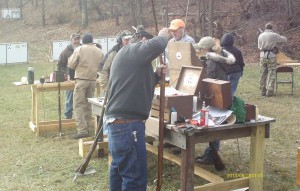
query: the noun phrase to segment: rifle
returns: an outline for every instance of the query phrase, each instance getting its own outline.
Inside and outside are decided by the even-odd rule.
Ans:
[[[160,191],[162,186],[163,181],[162,177],[163,171],[163,147],[164,131],[165,127],[164,116],[165,94],[165,74],[163,70],[161,70],[160,90],[160,96],[159,115],[159,131],[158,150],[158,158],[157,177],[157,184],[156,191]],[[151,0],[152,6],[153,17],[154,17],[156,33],[158,34],[158,27],[154,5],[154,0]],[[160,64],[160,65],[164,65],[164,63],[161,55],[159,56]]]
[[[93,153],[96,148],[98,143],[98,139],[100,138],[102,132],[103,124],[103,118],[105,109],[106,101],[107,103],[108,93],[108,87],[106,93],[103,103],[103,109],[102,107],[100,118],[99,118],[97,127],[96,136],[94,141],[90,148],[88,153],[86,157],[83,162],[84,163],[81,163],[75,171],[76,173],[74,178],[73,181],[75,181],[80,172],[80,174],[84,174],[84,172],[85,172],[90,160]]]
[[[216,149],[213,143],[214,142],[209,142],[209,146],[210,146],[212,152],[213,160],[215,168],[217,171],[221,171],[225,169],[225,166],[220,157],[217,150]]]

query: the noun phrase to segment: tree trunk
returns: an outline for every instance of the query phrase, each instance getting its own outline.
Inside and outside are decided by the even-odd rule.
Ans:
[[[87,5],[87,1],[85,0],[81,0],[82,4],[82,27],[85,28],[88,26],[88,18]]]
[[[78,8],[81,13],[82,10],[82,4],[81,0],[78,0]]]
[[[144,0],[136,0],[136,4],[135,2],[137,8],[136,11],[137,9],[138,21],[138,25],[143,25],[143,3],[142,1]]]
[[[114,16],[114,9],[113,8],[114,4],[114,0],[110,0],[110,15],[112,19]]]
[[[8,8],[8,0],[5,0],[5,7]]]
[[[101,11],[99,7],[95,2],[94,0],[91,0],[93,6],[91,7],[94,7],[96,12],[97,12],[99,20],[100,19],[102,19],[102,15]]]
[[[125,13],[124,1],[122,0],[121,3],[122,9],[121,7],[122,11],[122,14],[123,24],[127,24],[124,22],[126,22]]]
[[[35,0],[35,7],[38,7],[38,0]]]
[[[42,26],[45,26],[45,1],[44,3],[45,0],[40,1],[42,2]]]
[[[130,0],[130,6],[132,18],[133,24],[135,26],[137,26],[137,22],[135,14],[135,9],[134,0]]]
[[[214,0],[209,0],[209,36],[213,37],[213,18],[214,14],[213,13],[214,9],[213,4],[214,6]]]
[[[24,18],[23,17],[22,15],[23,5],[23,1],[21,0],[19,1],[20,15],[20,19]]]

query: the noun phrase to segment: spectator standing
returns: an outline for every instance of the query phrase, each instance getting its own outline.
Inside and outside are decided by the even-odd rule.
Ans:
[[[167,45],[168,39],[168,28],[163,28],[157,37],[152,38],[152,35],[145,31],[141,31],[135,34],[132,39],[130,44],[124,47],[119,51],[114,60],[111,68],[108,101],[105,112],[106,116],[105,124],[105,128],[108,129],[109,147],[110,153],[112,157],[112,161],[110,167],[110,191],[146,191],[147,187],[147,161],[145,139],[145,125],[144,121],[149,117],[149,113],[151,108],[155,85],[158,83],[161,72],[160,67],[154,72],[151,62],[163,52]]]
[[[75,71],[69,68],[68,65],[68,59],[73,53],[75,48],[76,49],[79,45],[80,47],[80,35],[75,33],[72,33],[70,37],[71,43],[64,49],[60,55],[59,60],[57,66],[57,70],[64,73],[68,77],[68,81],[70,80],[74,80],[74,77]],[[73,115],[73,90],[66,90],[66,94],[65,109],[64,115],[66,119],[71,119]]]
[[[231,53],[235,58],[235,63],[227,67],[226,73],[228,76],[231,86],[231,94],[232,98],[234,97],[239,81],[239,80],[243,73],[243,69],[245,65],[242,53],[238,48],[234,46],[234,38],[233,34],[229,33],[225,33],[221,38],[220,43],[221,47],[225,50]]]
[[[226,67],[235,63],[235,59],[233,55],[227,51],[226,50],[222,50],[219,55],[220,46],[219,48],[215,43],[214,39],[212,37],[206,36],[207,37],[202,37],[198,43],[194,45],[195,50],[196,49],[202,49],[203,53],[205,54],[206,60],[205,62],[207,66],[206,69],[206,77],[208,78],[217,79],[221,80],[228,81],[228,77],[226,73]],[[205,150],[204,154],[196,157],[195,161],[201,164],[213,164],[214,159],[212,154],[212,150],[210,146],[205,149]],[[214,147],[218,151],[220,147],[220,140],[216,140],[212,142]]]
[[[281,42],[287,42],[287,38],[276,33],[272,30],[273,26],[270,22],[265,25],[265,31],[259,35],[258,40],[258,47],[261,52],[260,53],[260,74],[259,85],[261,96],[269,96],[267,97],[273,96],[274,91],[274,87],[276,75],[277,61],[277,56],[276,54],[278,53],[277,44]]]
[[[91,34],[85,34],[82,39],[83,44],[75,49],[73,54],[69,57],[68,61],[68,65],[70,68],[75,70],[75,85],[73,101],[74,105],[74,111],[77,129],[78,132],[71,138],[76,139],[84,138],[89,136],[88,127],[93,125],[92,120],[92,116],[91,105],[86,98],[90,98],[94,96],[95,86],[96,86],[97,72],[100,62],[103,57],[103,54],[101,50],[93,44],[93,38]]]
[[[116,38],[117,42],[117,43],[113,48],[109,50],[103,59],[100,64],[100,67],[102,67],[99,73],[100,86],[102,91],[103,92],[107,90],[107,86],[109,78],[111,66],[114,59],[117,53],[120,49],[128,44],[132,36],[130,31],[126,30],[124,30],[118,34]]]
[[[170,34],[171,32],[172,37],[169,41],[169,43],[181,42],[192,43],[190,44],[195,44],[195,40],[190,36],[185,33],[185,22],[180,19],[175,19],[171,21],[169,28]],[[169,63],[168,56],[168,47],[166,50],[166,63],[169,68],[169,65],[172,64],[172,63]],[[168,69],[166,75],[166,80],[168,81],[170,80],[170,76],[169,71]]]

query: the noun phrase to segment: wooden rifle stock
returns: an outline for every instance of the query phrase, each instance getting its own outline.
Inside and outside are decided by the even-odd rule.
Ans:
[[[216,170],[219,171],[224,170],[225,168],[225,166],[220,157],[217,150],[216,149],[213,143],[214,142],[209,142],[209,145],[211,149],[213,158],[214,165]]]
[[[88,153],[86,157],[83,162],[77,168],[75,172],[82,173],[83,175],[87,168],[92,155],[97,146],[99,138],[100,138],[102,132],[103,120],[104,113],[105,109],[105,106],[107,101],[108,95],[108,90],[110,89],[107,89],[105,97],[103,103],[103,107],[101,111],[101,115],[98,121],[97,129],[96,134],[96,136],[94,141],[90,148]]]

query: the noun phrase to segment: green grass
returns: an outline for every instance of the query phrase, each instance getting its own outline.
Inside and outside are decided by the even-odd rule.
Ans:
[[[37,138],[28,126],[31,113],[31,95],[30,86],[16,86],[11,83],[18,80],[27,75],[28,64],[18,64],[14,65],[0,66],[0,80],[1,84],[0,105],[0,130],[1,134],[0,161],[0,190],[28,190],[32,191],[47,190],[108,190],[109,186],[108,179],[108,158],[92,159],[89,166],[95,168],[97,173],[84,177],[78,177],[76,182],[72,182],[75,168],[84,160],[78,154],[78,142],[68,138],[69,134],[76,131],[66,131],[66,139],[53,138],[57,132],[47,133]],[[259,66],[246,66],[244,73],[239,85],[237,95],[247,103],[258,105],[260,114],[276,118],[276,123],[271,124],[271,133],[270,138],[266,140],[264,183],[264,191],[298,190],[295,184],[296,179],[297,155],[297,149],[300,140],[299,136],[298,117],[300,113],[299,106],[299,70],[295,70],[295,88],[294,95],[279,95],[269,98],[260,96],[258,88],[258,80]],[[237,140],[223,140],[220,153],[226,166],[226,170],[222,172],[216,172],[213,167],[202,167],[227,179],[226,174],[231,173],[247,173],[249,160],[249,138],[238,139],[241,152],[239,156]],[[180,167],[168,161],[164,161],[164,181],[163,190],[178,190],[180,186]],[[45,119],[57,119],[57,93],[44,93]],[[155,190],[156,168],[156,156],[148,152],[148,190]],[[37,62],[29,64],[34,66],[36,79],[53,71],[53,64],[46,61]],[[200,155],[208,144],[197,144],[196,153]],[[195,176],[195,185],[206,183],[203,179]],[[40,110],[40,115],[43,120],[44,111]],[[64,101],[64,91],[62,97]]]

